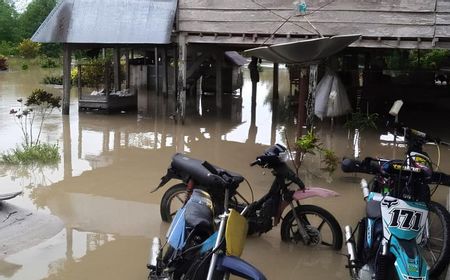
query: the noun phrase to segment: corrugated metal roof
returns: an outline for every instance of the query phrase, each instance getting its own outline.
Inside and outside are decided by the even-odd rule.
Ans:
[[[312,63],[328,57],[340,51],[351,44],[361,36],[353,34],[351,35],[342,35],[312,39],[289,43],[279,44],[255,48],[244,51],[245,55],[259,57],[271,61],[281,63]]]
[[[32,37],[33,41],[45,43],[55,42],[62,43],[82,43],[105,44],[165,44],[170,43],[170,38],[177,6],[177,0],[62,0],[53,10]]]

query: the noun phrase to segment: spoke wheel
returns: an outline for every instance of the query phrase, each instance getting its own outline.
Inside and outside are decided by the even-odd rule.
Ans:
[[[312,205],[302,205],[295,208],[296,213],[299,218],[309,237],[309,243],[305,245],[330,248],[336,250],[341,250],[343,240],[342,231],[338,223],[331,213],[320,207]],[[299,242],[303,243],[303,239],[299,231],[299,227],[294,215],[294,214],[292,209],[284,218],[281,227],[281,239],[286,242],[299,243]]]
[[[431,277],[438,277],[446,267],[450,258],[450,244],[449,240],[450,222],[450,215],[446,209],[443,206],[436,202],[431,201],[429,205],[429,210],[427,224],[428,229],[424,233],[424,239],[419,243],[422,255],[425,259],[430,268],[429,272]]]
[[[161,219],[165,222],[171,222],[173,218],[179,209],[185,204],[187,197],[187,192],[185,184],[181,183],[173,186],[168,189],[163,196],[161,200],[160,207],[160,211]]]

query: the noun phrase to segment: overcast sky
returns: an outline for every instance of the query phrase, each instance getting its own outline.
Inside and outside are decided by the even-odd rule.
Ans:
[[[26,6],[32,1],[30,0],[13,0],[13,1],[15,4],[16,10],[21,13],[22,12],[26,9]]]

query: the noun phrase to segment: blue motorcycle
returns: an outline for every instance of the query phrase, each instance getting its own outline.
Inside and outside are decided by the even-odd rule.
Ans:
[[[220,221],[217,227],[214,217],[214,208],[210,195],[205,191],[198,189],[193,190],[189,200],[185,204],[176,214],[167,233],[165,242],[162,247],[159,237],[154,237],[148,264],[149,272],[148,280],[191,279],[197,280],[228,279],[229,275],[234,275],[245,279],[266,280],[265,276],[255,267],[240,258],[243,251],[248,228],[247,221],[244,216],[247,208],[240,213],[235,210],[229,210],[228,192],[234,187],[232,176],[223,170],[219,171],[207,162],[194,162],[186,160],[181,162],[179,167],[196,175],[195,179],[203,182],[208,185],[223,188],[225,192],[224,208],[223,213],[219,215]]]

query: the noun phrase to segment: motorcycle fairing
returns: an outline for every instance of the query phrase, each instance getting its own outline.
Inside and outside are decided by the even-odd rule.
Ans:
[[[293,195],[294,200],[301,200],[313,197],[319,197],[326,198],[339,196],[339,193],[336,192],[328,189],[316,187],[311,187],[313,188],[307,188],[304,190],[300,190],[296,191]]]
[[[383,223],[383,235],[386,240],[390,240],[392,234],[398,238],[407,240],[416,239],[421,235],[426,224],[428,212],[426,204],[422,202],[408,202],[397,198],[386,196],[381,200],[381,208]]]
[[[218,235],[218,234],[217,230],[216,232],[207,238],[202,244],[202,246],[200,250],[200,253],[203,254],[213,249]]]
[[[241,215],[236,210],[232,209],[231,210],[227,221],[225,233],[226,245],[226,251],[227,255],[232,256],[241,256],[244,248],[248,230],[248,224],[246,218]]]
[[[229,273],[246,279],[261,280],[266,280],[266,278],[259,270],[249,263],[238,257],[234,256],[219,255],[217,262],[217,270],[225,272],[229,272]]]
[[[173,248],[177,250],[182,248],[184,244],[185,238],[185,231],[186,225],[184,216],[185,212],[185,207],[182,207],[176,214],[168,230],[166,237],[168,242]]]
[[[426,261],[422,257],[417,246],[415,239],[409,240],[402,240],[397,238],[396,236],[392,235],[390,242],[390,251],[395,257],[395,261],[394,263],[399,280],[428,280],[428,267]]]

